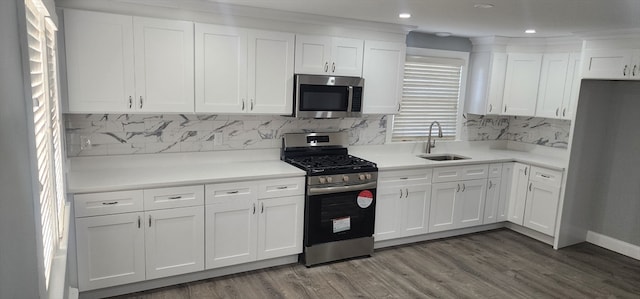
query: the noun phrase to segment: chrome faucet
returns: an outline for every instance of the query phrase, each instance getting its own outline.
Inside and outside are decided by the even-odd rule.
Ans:
[[[431,153],[431,148],[435,147],[435,140],[433,140],[433,145],[431,140],[432,136],[432,129],[434,124],[437,124],[439,132],[438,135],[438,137],[442,138],[443,136],[443,134],[441,126],[439,122],[437,121],[433,121],[430,126],[429,129],[429,133],[426,148],[426,152],[427,154]]]

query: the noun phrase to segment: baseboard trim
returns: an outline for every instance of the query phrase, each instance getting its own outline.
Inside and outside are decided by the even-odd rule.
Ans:
[[[591,231],[587,231],[586,241],[590,243],[604,248],[638,260],[640,260],[640,246],[635,245],[598,233]]]
[[[484,231],[498,229],[504,227],[504,222],[496,223],[460,229],[438,232],[421,235],[400,238],[380,241],[374,242],[374,249],[379,249],[389,247],[402,245],[425,241],[450,237],[462,235]]]

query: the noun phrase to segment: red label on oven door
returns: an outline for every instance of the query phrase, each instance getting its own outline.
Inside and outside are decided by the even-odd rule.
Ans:
[[[366,208],[370,206],[372,204],[373,200],[373,195],[371,191],[367,190],[362,190],[358,195],[357,200],[358,206],[362,208]]]

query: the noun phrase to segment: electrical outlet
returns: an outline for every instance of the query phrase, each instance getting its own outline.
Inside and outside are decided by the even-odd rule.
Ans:
[[[81,150],[90,149],[92,148],[92,144],[91,139],[87,136],[80,135],[80,148]]]
[[[222,145],[223,141],[223,134],[221,133],[214,133],[214,145]]]

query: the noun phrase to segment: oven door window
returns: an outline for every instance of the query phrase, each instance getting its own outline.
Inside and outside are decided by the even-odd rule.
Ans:
[[[362,237],[372,236],[374,231],[375,215],[375,189],[369,189],[374,199],[364,205],[362,201],[358,204],[358,197],[362,191],[354,191],[330,194],[309,196],[307,200],[306,209],[307,225],[305,229],[305,245],[310,246],[316,244]]]
[[[300,85],[300,92],[299,111],[348,111],[349,92],[348,88],[344,86],[311,85],[310,85],[308,84]]]

